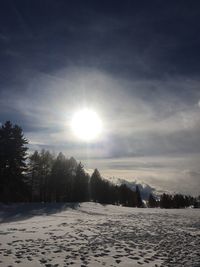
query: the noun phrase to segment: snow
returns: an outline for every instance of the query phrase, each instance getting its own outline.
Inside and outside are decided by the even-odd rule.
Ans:
[[[94,203],[74,203],[68,204],[61,203],[57,204],[22,204],[7,206],[0,206],[0,267],[16,266],[21,267],[34,267],[41,266],[45,267],[68,266],[80,267],[93,266],[121,266],[125,267],[140,266],[182,266],[195,267],[200,266],[200,210],[196,209],[167,210],[161,209],[149,209],[129,208],[110,205],[102,205]]]

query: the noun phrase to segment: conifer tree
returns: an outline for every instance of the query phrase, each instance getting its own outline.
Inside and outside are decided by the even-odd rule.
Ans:
[[[24,137],[22,130],[18,125],[13,125],[10,121],[6,121],[4,125],[1,126],[0,131],[0,201],[21,201],[27,200],[27,193],[26,186],[24,182],[24,178],[25,178],[24,174],[26,170],[26,156],[28,140]]]
[[[140,191],[138,186],[136,186],[136,197],[137,205],[136,203],[137,207],[143,207],[143,204],[141,196]]]
[[[77,167],[76,174],[73,180],[73,201],[78,202],[76,201],[81,202],[89,200],[88,193],[88,186],[89,178],[87,174],[85,172],[83,166],[80,161]]]
[[[160,197],[160,207],[163,208],[172,208],[173,206],[173,198],[172,196],[165,193],[163,193]]]
[[[35,151],[34,153],[30,155],[29,160],[29,168],[28,177],[29,175],[28,183],[30,188],[31,194],[31,201],[39,201],[39,189],[40,181],[39,182],[40,175],[40,156],[38,152],[39,151]]]
[[[102,179],[100,174],[98,170],[99,169],[95,169],[90,179],[90,196],[91,200],[93,200],[95,202],[99,202],[101,198],[101,189]]]
[[[154,208],[158,206],[158,203],[155,198],[151,193],[149,196],[148,202],[148,206],[151,208]]]

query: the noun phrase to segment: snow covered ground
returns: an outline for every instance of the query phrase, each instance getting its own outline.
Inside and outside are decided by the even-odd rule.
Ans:
[[[41,266],[45,267],[68,266],[121,266],[125,267],[140,266],[182,266],[195,267],[200,266],[200,210],[195,209],[175,210],[148,209],[128,208],[109,205],[104,206],[99,204],[91,203],[84,203],[80,204],[24,204],[8,206],[0,206],[0,267],[14,266],[23,267],[34,267]]]

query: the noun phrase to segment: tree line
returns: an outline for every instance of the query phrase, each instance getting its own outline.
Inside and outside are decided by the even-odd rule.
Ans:
[[[100,173],[96,168],[91,176],[85,172],[84,167],[81,162],[77,162],[73,157],[67,158],[61,152],[56,156],[47,150],[35,151],[28,155],[27,139],[24,137],[22,129],[17,125],[13,125],[9,120],[0,127],[0,202],[75,202],[92,201],[107,204],[121,205],[131,207],[143,207],[143,203],[138,185],[135,191],[131,190],[127,185],[123,184],[119,186],[112,183],[107,180],[103,179]],[[164,208],[179,207],[185,207],[192,202],[191,197],[184,197],[184,205],[182,204],[183,200],[180,195],[169,198],[167,195],[163,195],[159,201],[152,195],[149,196],[149,207],[155,207],[159,206]]]
[[[35,202],[75,202],[92,201],[107,204],[114,204],[133,207],[142,207],[142,201],[138,187],[135,193],[124,184],[119,186],[113,184],[103,178],[96,168],[91,176],[85,172],[84,167],[81,162],[77,162],[73,157],[67,159],[61,152],[56,156],[47,150],[36,151],[29,155],[27,153],[27,147],[28,141],[24,137],[22,129],[17,125],[13,125],[9,120],[0,127],[0,202],[16,202],[20,201]]]
[[[168,209],[171,208],[175,208],[179,209],[180,208],[184,208],[192,206],[198,209],[200,201],[200,196],[196,198],[191,196],[179,194],[174,194],[174,195],[163,193],[158,200],[151,194],[150,194],[148,202],[148,206],[151,207],[159,207]]]
[[[142,205],[142,200],[138,198],[139,192],[134,192],[125,185],[117,186],[102,178],[98,170],[96,168],[91,176],[85,172],[84,168],[81,162],[78,163],[73,157],[67,159],[61,152],[55,157],[48,151],[42,150],[41,152],[35,151],[29,158],[27,181],[28,182],[31,196],[31,201],[54,202],[76,202],[91,201],[108,204],[120,204],[126,206],[138,206]]]

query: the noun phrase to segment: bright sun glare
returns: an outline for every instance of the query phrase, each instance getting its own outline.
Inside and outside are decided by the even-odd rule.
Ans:
[[[100,118],[95,111],[88,109],[84,109],[75,113],[72,119],[71,123],[71,127],[75,135],[80,139],[84,141],[90,141],[94,140],[98,138],[102,131],[102,123]]]

